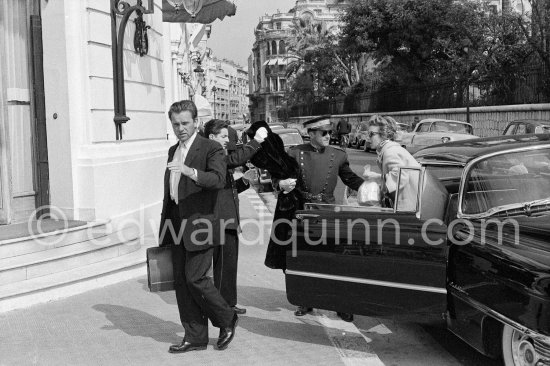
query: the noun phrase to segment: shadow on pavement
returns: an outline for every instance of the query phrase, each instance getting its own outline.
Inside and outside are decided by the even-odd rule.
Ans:
[[[246,316],[246,315],[239,316],[239,327],[244,329],[254,334],[270,338],[275,338],[290,342],[302,342],[308,344],[316,344],[326,346],[332,346],[331,342],[321,325],[312,324],[315,322],[310,320],[310,324],[305,322],[309,319],[304,319],[304,323],[293,323],[275,320],[261,319]]]
[[[167,343],[176,343],[181,341],[181,337],[176,335],[183,330],[181,325],[173,322],[164,320],[139,310],[117,305],[107,304],[95,304],[92,308],[97,311],[104,313],[106,317],[112,324],[112,326],[103,326],[101,330],[120,330],[131,336],[148,337],[153,339],[158,342]]]
[[[238,286],[238,302],[240,306],[252,306],[262,310],[273,312],[278,312],[284,309],[294,311],[296,307],[289,303],[286,297],[286,292],[274,289],[261,287],[249,286]]]
[[[422,327],[434,340],[437,343],[449,353],[464,365],[473,366],[498,366],[502,365],[502,361],[489,358],[480,353],[442,326],[441,327],[430,325],[422,325]]]
[[[151,295],[160,297],[164,302],[170,305],[177,305],[177,302],[174,291],[154,292],[150,292],[148,286],[147,280],[146,278],[144,279],[139,279],[138,282],[142,285],[142,289],[146,292],[150,293]]]

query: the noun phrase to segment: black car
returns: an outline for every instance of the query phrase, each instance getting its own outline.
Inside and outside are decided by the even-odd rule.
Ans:
[[[485,355],[503,358],[505,365],[529,365],[550,364],[550,135],[541,134],[475,139],[431,146],[415,154],[422,168],[400,168],[394,207],[389,208],[315,204],[307,204],[305,209],[297,212],[298,221],[292,250],[287,251],[286,289],[288,299],[291,304],[351,313],[419,322],[436,322],[444,319],[449,330]],[[408,185],[414,188],[412,196],[404,197]]]

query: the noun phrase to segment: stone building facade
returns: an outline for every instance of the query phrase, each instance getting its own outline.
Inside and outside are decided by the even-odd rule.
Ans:
[[[261,17],[255,31],[255,40],[249,62],[249,81],[250,115],[252,121],[263,120],[274,122],[279,120],[279,111],[283,103],[287,82],[285,75],[286,65],[289,61],[287,57],[289,40],[293,37],[292,32],[292,23],[299,19],[311,22],[317,22],[322,21],[326,23],[329,30],[338,26],[338,16],[348,3],[344,0],[297,0],[295,6],[286,13],[278,13]]]

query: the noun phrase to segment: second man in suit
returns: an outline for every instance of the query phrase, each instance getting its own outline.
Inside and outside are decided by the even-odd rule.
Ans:
[[[219,119],[212,119],[204,125],[204,136],[219,143],[226,152],[227,171],[226,176],[226,186],[218,193],[218,217],[224,221],[225,234],[220,246],[214,248],[214,283],[224,298],[237,314],[246,314],[246,309],[237,307],[237,273],[239,245],[238,234],[240,230],[239,221],[239,201],[238,194],[249,188],[249,182],[243,176],[235,181],[233,174],[235,168],[244,164],[261,148],[261,144],[267,134],[265,128],[258,130],[254,138],[242,146],[236,147],[233,142],[233,149],[228,149],[230,145],[230,128],[227,122]]]

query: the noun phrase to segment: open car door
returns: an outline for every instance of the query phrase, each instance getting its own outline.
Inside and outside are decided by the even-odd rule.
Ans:
[[[362,207],[335,205],[307,205],[306,210],[298,211],[297,244],[296,250],[287,252],[286,289],[289,302],[295,305],[311,307],[363,315],[408,318],[417,321],[440,319],[446,304],[446,227],[443,223],[443,215],[448,194],[444,187],[423,168],[400,168],[398,187],[394,208]]]

